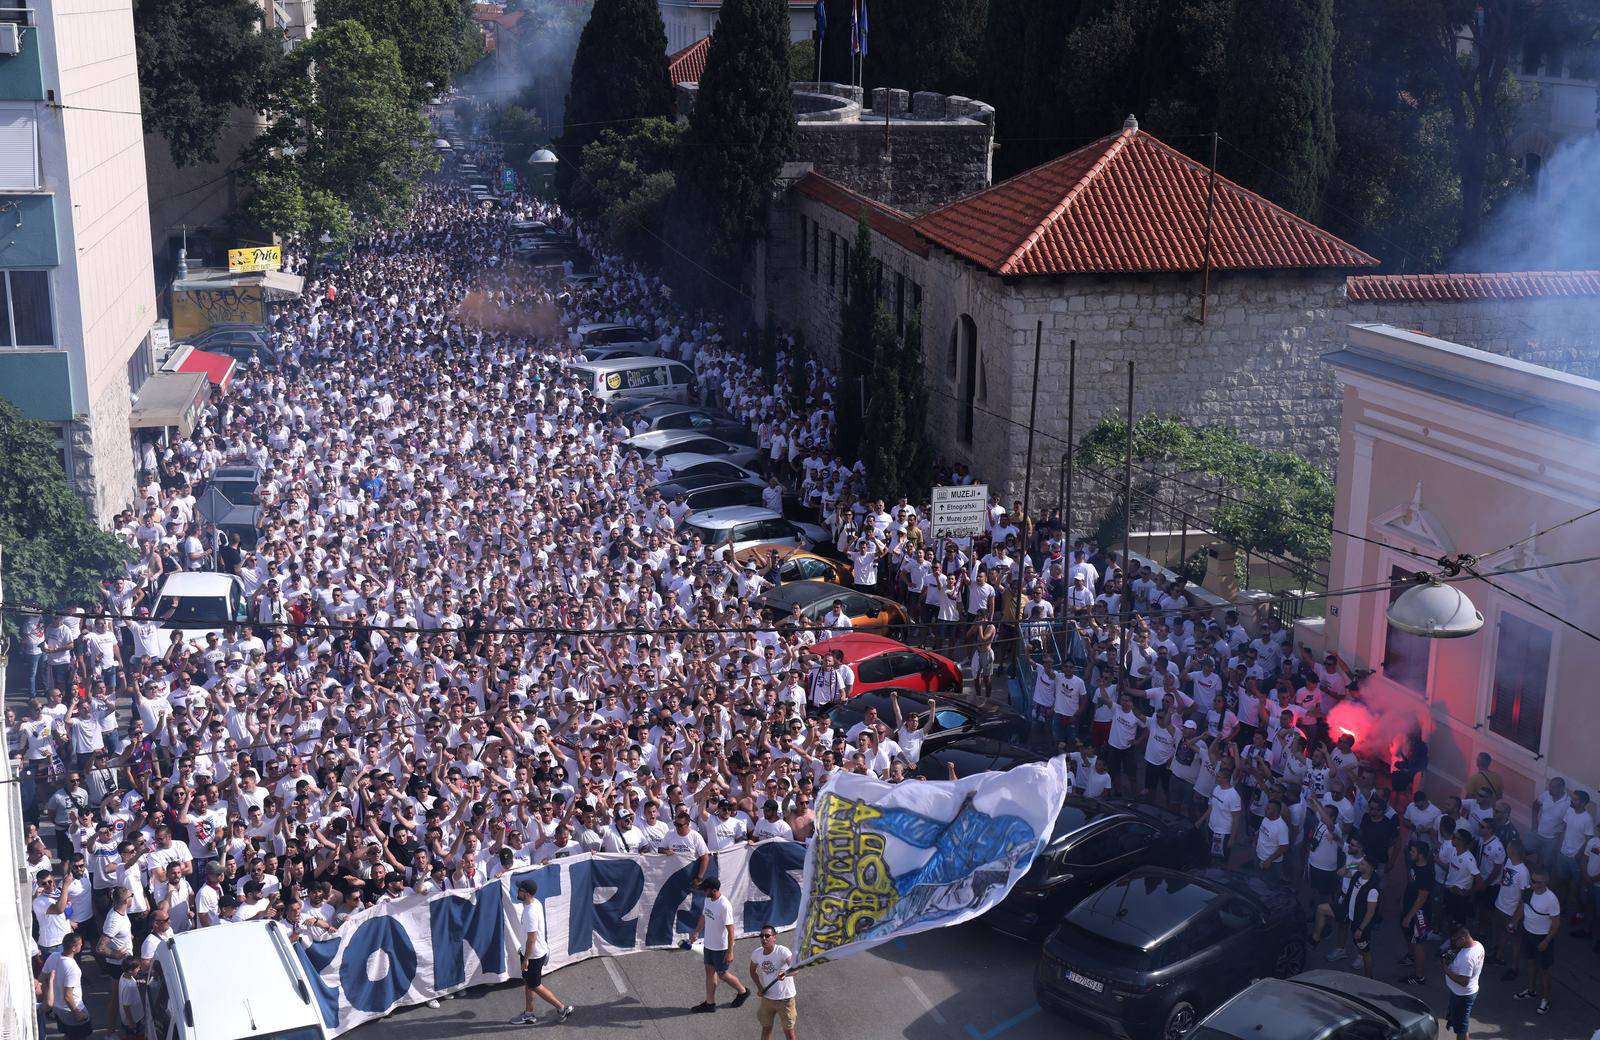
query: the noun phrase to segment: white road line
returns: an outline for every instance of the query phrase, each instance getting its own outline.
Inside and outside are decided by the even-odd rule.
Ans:
[[[902,980],[915,998],[924,1008],[936,1024],[944,1025],[946,1020],[942,1013],[938,1010],[916,981],[908,976],[902,976]]]
[[[628,991],[626,983],[619,969],[611,957],[602,958],[602,962],[615,988],[620,995],[626,995]]]

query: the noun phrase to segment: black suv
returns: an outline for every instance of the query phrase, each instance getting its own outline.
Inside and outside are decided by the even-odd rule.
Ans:
[[[1138,867],[1155,866],[1184,869],[1203,865],[1207,849],[1206,834],[1182,816],[1156,807],[1122,800],[1106,800],[1069,796],[1057,817],[1051,837],[1026,874],[999,904],[981,919],[991,927],[1030,940],[1039,940],[1058,924],[1067,911],[1107,883]]]
[[[1035,994],[1043,1007],[1135,1040],[1182,1040],[1206,1011],[1224,1002],[1260,977],[1290,977],[1303,970],[1308,948],[1306,928],[1291,885],[1256,874],[1217,868],[1188,872],[1142,867],[1101,889],[1074,907],[1046,941],[1035,977]]]

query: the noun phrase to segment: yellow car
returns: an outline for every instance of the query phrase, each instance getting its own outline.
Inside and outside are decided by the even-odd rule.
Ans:
[[[762,543],[736,552],[735,557],[741,567],[748,562],[754,562],[758,571],[764,574],[770,563],[771,556],[775,551],[780,561],[779,573],[781,582],[806,581],[823,581],[844,586],[852,582],[852,570],[850,565],[809,551],[774,543]]]

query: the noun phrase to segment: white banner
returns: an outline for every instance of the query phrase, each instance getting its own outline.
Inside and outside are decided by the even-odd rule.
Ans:
[[[649,948],[666,948],[687,937],[699,919],[704,896],[691,886],[698,870],[695,861],[670,855],[586,855],[515,870],[473,891],[414,896],[380,905],[347,920],[333,937],[295,947],[320,1004],[325,1032],[332,1037],[401,1007],[474,986],[504,981],[519,973],[519,935],[514,887],[523,880],[535,880],[546,917],[550,955],[547,971],[598,955],[617,955]],[[804,845],[773,840],[715,853],[705,875],[720,878],[740,935],[752,935],[768,924],[785,929],[797,921]]]
[[[815,802],[816,832],[807,850],[796,948],[802,963],[855,954],[896,937],[970,920],[998,904],[1029,868],[1042,844],[1048,840],[1067,791],[1066,759],[1058,757],[1047,762],[1023,764],[1005,772],[987,772],[956,781],[890,784],[853,773],[840,773],[826,784]]]

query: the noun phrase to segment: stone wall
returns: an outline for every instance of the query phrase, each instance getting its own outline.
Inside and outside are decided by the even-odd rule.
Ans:
[[[992,106],[965,97],[879,88],[872,91],[870,110],[862,107],[867,101],[860,87],[824,82],[799,82],[792,84],[797,120],[796,148],[787,160],[810,164],[816,172],[893,207],[916,215],[991,184],[995,116]],[[676,86],[676,110],[684,118],[694,109],[698,85],[691,83]],[[885,114],[889,124],[886,151]]]
[[[124,372],[114,378],[86,415],[72,421],[69,425],[71,471],[68,477],[92,517],[103,527],[108,526],[115,514],[132,502],[136,476],[129,423],[132,403],[127,376]]]
[[[1574,296],[1521,299],[1408,302],[1350,302],[1348,321],[1381,322],[1437,336],[1442,339],[1592,379],[1600,379],[1600,296]]]

